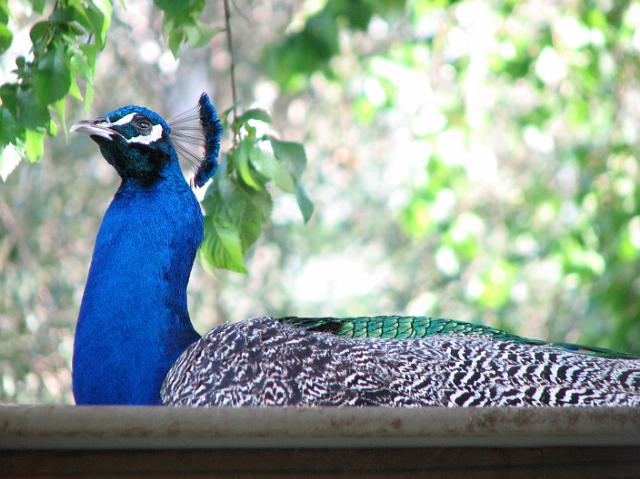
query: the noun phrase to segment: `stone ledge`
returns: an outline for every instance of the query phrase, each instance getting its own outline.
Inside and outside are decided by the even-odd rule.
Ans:
[[[0,406],[0,450],[35,449],[49,450],[180,449],[202,449],[345,448],[402,448],[461,447],[508,448],[640,446],[640,408],[470,408],[466,409],[430,408],[405,409],[389,408],[220,408],[203,409],[148,407],[7,406]]]

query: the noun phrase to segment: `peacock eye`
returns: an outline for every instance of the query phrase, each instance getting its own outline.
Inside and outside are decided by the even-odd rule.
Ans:
[[[143,117],[138,117],[133,119],[133,126],[135,126],[137,130],[143,133],[151,129],[152,125],[150,121]]]

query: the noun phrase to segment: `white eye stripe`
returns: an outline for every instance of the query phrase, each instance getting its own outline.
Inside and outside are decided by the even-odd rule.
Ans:
[[[124,139],[129,143],[143,144],[147,145],[156,141],[162,137],[163,129],[161,124],[157,124],[152,126],[150,133],[146,135],[141,135],[128,139]],[[103,122],[97,125],[106,127],[126,125],[132,121],[136,114],[137,113],[129,113],[115,122]]]
[[[158,140],[162,137],[163,130],[162,125],[158,124],[152,127],[151,132],[147,135],[141,135],[125,140],[129,143],[143,144],[147,145]]]
[[[124,125],[130,123],[136,114],[137,113],[130,113],[121,118],[117,121],[113,123],[110,124],[112,125]]]
[[[126,115],[121,118],[115,122],[105,121],[107,122],[102,122],[98,125],[103,126],[121,126],[130,123],[133,119],[135,117],[136,113],[135,112]]]

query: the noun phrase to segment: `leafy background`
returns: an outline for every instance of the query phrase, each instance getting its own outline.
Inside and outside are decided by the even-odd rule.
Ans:
[[[226,168],[202,195],[209,232],[189,287],[190,313],[201,333],[226,320],[236,321],[259,315],[301,315],[428,314],[486,323],[533,337],[580,342],[640,353],[640,198],[637,190],[640,137],[640,1],[613,2],[364,0],[238,2],[231,12],[239,115],[230,114],[224,145]],[[0,146],[0,174],[0,397],[3,402],[72,403],[69,374],[74,325],[99,221],[119,181],[89,140],[64,134],[69,122],[114,109],[126,103],[144,104],[168,117],[195,104],[201,91],[208,91],[220,112],[234,106],[229,85],[231,61],[226,42],[222,2],[62,1],[0,1]],[[246,275],[213,268],[221,264]]]

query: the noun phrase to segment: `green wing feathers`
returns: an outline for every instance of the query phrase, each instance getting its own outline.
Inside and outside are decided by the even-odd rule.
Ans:
[[[523,344],[540,345],[546,344],[566,350],[578,353],[607,358],[628,359],[636,359],[640,357],[607,349],[577,345],[569,343],[548,343],[540,340],[525,338],[487,326],[444,318],[436,318],[424,316],[365,316],[361,317],[333,318],[329,317],[312,318],[294,317],[277,318],[280,322],[312,331],[329,333],[346,338],[375,339],[421,339],[429,336],[444,335],[451,335],[462,336],[466,335],[483,336],[488,339],[518,342]]]
[[[418,339],[434,335],[454,334],[463,335],[472,334],[489,335],[505,339],[514,339],[518,337],[490,327],[448,319],[425,317],[385,316],[373,316],[371,317],[360,317],[338,318],[327,317],[321,318],[308,318],[292,317],[280,318],[279,321],[313,331],[324,332],[329,332],[343,337],[369,339]]]

